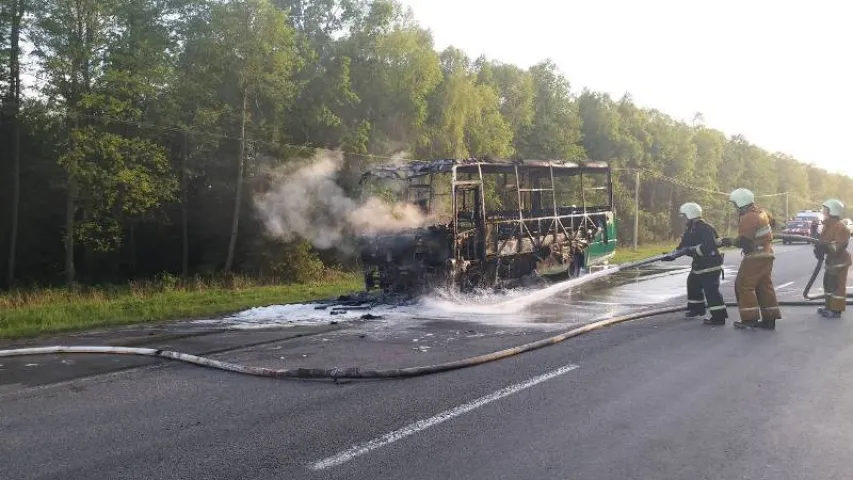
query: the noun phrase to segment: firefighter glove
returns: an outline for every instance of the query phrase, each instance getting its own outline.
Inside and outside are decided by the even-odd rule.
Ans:
[[[734,246],[734,242],[732,238],[726,237],[722,238],[721,238],[719,242],[721,247],[730,247]]]

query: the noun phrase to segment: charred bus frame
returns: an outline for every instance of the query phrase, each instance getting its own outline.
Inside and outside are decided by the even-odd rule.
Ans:
[[[449,285],[464,289],[516,283],[530,277],[575,276],[584,268],[606,261],[615,251],[612,177],[609,165],[603,162],[458,160],[451,159],[379,167],[364,174],[362,182],[371,177],[405,181],[407,197],[414,193],[417,198],[409,201],[420,206],[425,213],[440,217],[436,200],[438,196],[436,177],[449,175],[449,192],[442,194],[450,197],[450,215],[429,225],[412,231],[371,240],[362,255],[367,289],[378,287],[389,292]],[[597,203],[589,204],[589,192],[596,192]]]

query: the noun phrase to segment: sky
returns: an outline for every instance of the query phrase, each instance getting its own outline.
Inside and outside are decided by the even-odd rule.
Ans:
[[[411,7],[420,25],[431,30],[439,50],[451,45],[466,51],[472,59],[484,53],[488,58],[527,67],[550,57],[558,65],[578,93],[585,87],[618,98],[629,92],[637,105],[656,109],[689,123],[699,111],[706,125],[731,135],[740,134],[766,150],[783,152],[828,170],[853,176],[853,150],[847,143],[853,123],[847,113],[853,110],[853,30],[850,26],[853,6],[840,0],[777,1],[755,0],[527,0],[521,3],[497,0],[401,0]]]

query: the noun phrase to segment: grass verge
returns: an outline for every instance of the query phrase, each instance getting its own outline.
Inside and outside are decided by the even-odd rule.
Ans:
[[[639,245],[636,251],[629,247],[617,250],[610,262],[612,264],[616,264],[633,262],[645,259],[675,250],[678,244],[677,240],[672,242],[665,242],[643,245]],[[724,247],[719,250],[728,255],[733,253],[738,254],[739,249],[732,247]],[[781,241],[776,242],[781,245]]]
[[[248,280],[224,283],[210,282],[195,282],[188,285],[173,285],[160,282],[137,283],[119,287],[114,286],[90,288],[75,291],[68,289],[47,289],[13,292],[0,294],[0,339],[15,339],[49,334],[84,330],[99,327],[216,316],[260,305],[313,301],[363,289],[359,274],[336,274],[315,283],[268,285],[254,285]]]
[[[640,245],[635,252],[631,246],[627,246],[617,249],[613,257],[610,262],[612,264],[617,264],[633,262],[659,255],[666,252],[670,252],[674,250],[678,244],[677,240],[672,242],[668,242]]]

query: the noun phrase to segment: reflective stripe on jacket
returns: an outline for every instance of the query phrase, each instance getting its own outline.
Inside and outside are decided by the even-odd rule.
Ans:
[[[692,267],[693,273],[700,274],[722,270],[723,258],[717,246],[718,235],[713,226],[701,219],[688,222],[687,228],[677,248],[697,247],[697,249],[686,254],[693,258]]]
[[[739,222],[737,244],[742,250],[743,254],[750,257],[773,257],[774,251],[771,243],[773,239],[772,228],[773,219],[766,211],[759,209],[753,205],[742,214]]]

